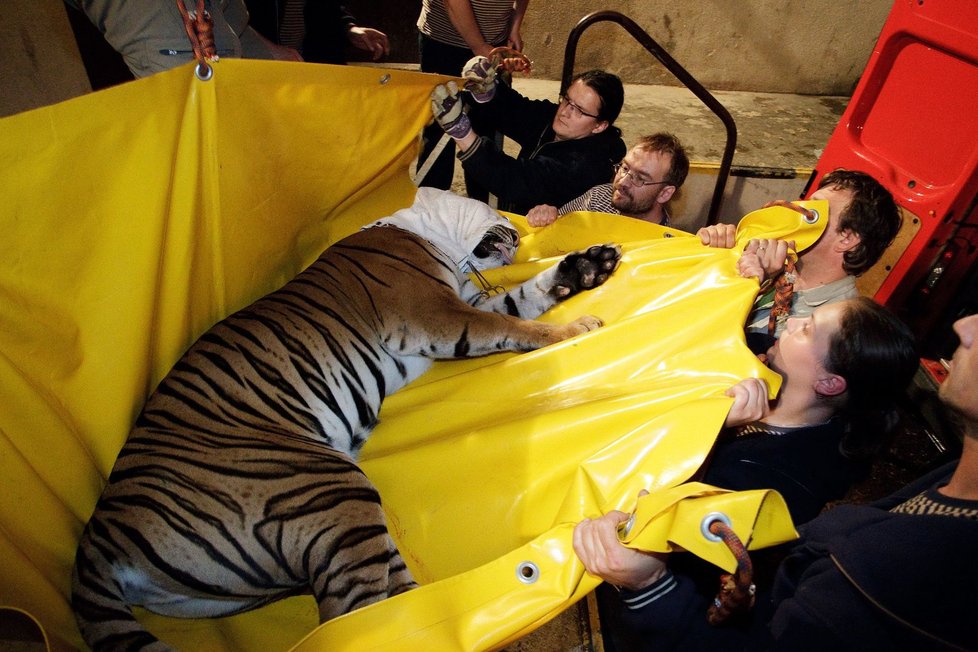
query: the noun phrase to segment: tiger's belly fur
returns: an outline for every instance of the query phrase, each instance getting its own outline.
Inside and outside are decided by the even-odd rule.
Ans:
[[[559,300],[552,286],[580,272],[545,271],[536,282],[477,310],[478,292],[444,255],[420,238],[397,228],[374,228],[354,234],[326,250],[316,262],[282,288],[218,323],[189,348],[148,400],[120,454],[79,545],[73,576],[73,607],[85,641],[95,649],[161,647],[130,614],[134,604],[167,616],[204,617],[234,614],[298,592],[312,592],[324,621],[416,586],[387,529],[378,493],[353,460],[377,421],[382,399],[423,373],[433,358],[479,355],[499,350],[530,350],[592,329],[596,319],[557,327],[530,321]],[[599,264],[616,265],[620,252],[616,250]]]

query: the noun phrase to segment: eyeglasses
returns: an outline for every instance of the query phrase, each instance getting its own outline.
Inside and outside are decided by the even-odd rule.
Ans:
[[[570,107],[572,114],[576,117],[586,116],[592,118],[597,119],[598,115],[586,112],[577,104],[571,100],[565,95],[561,95],[559,99],[561,104],[565,105]]]
[[[668,180],[654,181],[637,176],[635,172],[629,169],[628,165],[623,162],[615,165],[614,168],[616,175],[620,175],[624,178],[629,178],[632,184],[638,187],[642,187],[651,185],[664,184],[669,183]]]

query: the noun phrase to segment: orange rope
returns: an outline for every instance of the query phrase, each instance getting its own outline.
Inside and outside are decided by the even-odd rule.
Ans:
[[[775,290],[772,309],[769,316],[768,331],[769,335],[774,336],[779,324],[786,320],[789,315],[793,296],[796,268],[795,259],[791,255],[786,259],[784,272],[778,277],[774,284]],[[779,206],[791,209],[801,213],[810,224],[815,221],[816,215],[814,211],[784,200],[775,200],[765,204],[763,208]]]
[[[206,77],[210,72],[209,62],[218,60],[215,43],[212,18],[209,12],[204,9],[204,0],[197,0],[196,11],[188,12],[182,0],[175,0],[183,20],[185,29],[196,59],[198,63],[198,67],[201,75]]]
[[[501,67],[507,72],[522,72],[528,74],[531,72],[532,63],[526,55],[519,51],[509,47],[501,46],[492,49],[489,54],[489,59],[493,66],[497,68]]]
[[[708,622],[712,625],[719,625],[740,614],[745,613],[753,607],[755,596],[755,588],[753,582],[753,568],[748,552],[739,538],[729,526],[720,521],[715,521],[708,526],[711,533],[720,537],[732,552],[737,562],[737,567],[734,573],[721,575],[721,588],[707,614]]]

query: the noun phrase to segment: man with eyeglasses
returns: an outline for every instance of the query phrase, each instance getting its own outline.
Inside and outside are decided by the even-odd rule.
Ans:
[[[464,103],[455,81],[436,86],[432,93],[432,110],[437,122],[453,139],[458,149],[458,156],[467,175],[499,199],[499,209],[522,214],[538,204],[562,205],[594,186],[608,181],[614,173],[614,164],[621,161],[626,151],[620,130],[613,125],[623,105],[624,90],[619,77],[605,71],[593,70],[576,75],[557,103],[545,100],[530,100],[497,79],[494,67],[486,57],[473,57],[462,72],[468,97]],[[483,124],[489,124],[522,147],[517,157],[509,156],[492,140],[475,133],[463,105]]]
[[[618,214],[669,227],[668,202],[685,182],[689,168],[689,161],[684,148],[678,138],[671,134],[662,132],[642,137],[615,168],[614,181],[596,186],[558,208],[551,205],[537,205],[526,214],[530,226],[539,227],[553,223],[559,216],[576,211],[586,211]]]

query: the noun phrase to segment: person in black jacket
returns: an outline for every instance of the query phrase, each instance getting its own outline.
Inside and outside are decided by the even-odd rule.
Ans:
[[[495,70],[486,57],[473,57],[463,71],[471,98],[468,109],[480,122],[493,125],[497,130],[518,143],[522,149],[516,158],[509,156],[491,139],[479,136],[472,127],[455,82],[437,85],[432,94],[432,109],[436,120],[453,139],[459,151],[458,157],[468,175],[499,199],[499,209],[523,214],[540,203],[560,206],[594,186],[612,181],[615,166],[627,153],[620,130],[613,126],[625,101],[623,86],[618,76],[604,71],[592,70],[576,75],[557,103],[545,100],[530,100],[503,83],[497,83]]]
[[[973,626],[974,587],[978,584],[978,564],[973,563],[978,544],[978,391],[978,314],[958,320],[953,327],[961,340],[939,392],[943,404],[958,415],[964,433],[961,459],[939,469],[889,498],[870,505],[842,505],[829,510],[801,528],[799,539],[788,546],[772,585],[759,587],[756,605],[749,618],[736,624],[711,627],[704,616],[711,598],[699,591],[689,577],[673,572],[663,556],[634,550],[620,545],[616,529],[628,516],[616,511],[579,523],[574,534],[574,548],[588,572],[620,587],[617,597],[620,618],[632,635],[631,649],[668,650],[731,650],[782,649],[786,650],[869,649],[957,650],[978,649],[978,639]]]

